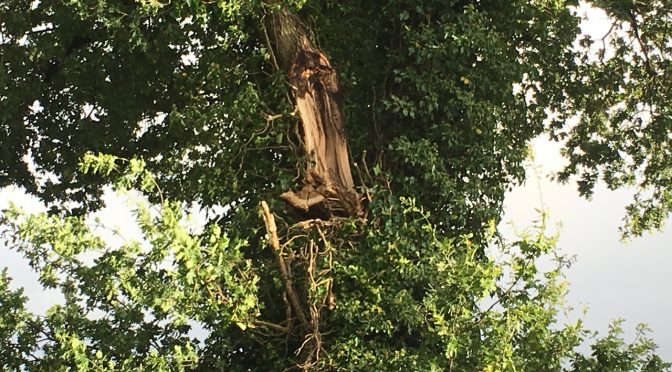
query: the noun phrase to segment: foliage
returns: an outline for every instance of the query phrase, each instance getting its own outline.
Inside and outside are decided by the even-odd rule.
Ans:
[[[649,329],[644,325],[639,325],[637,329],[637,335],[636,340],[632,343],[628,344],[623,340],[622,335],[623,331],[621,327],[622,320],[617,320],[610,326],[607,336],[598,340],[591,346],[592,352],[591,356],[577,355],[573,362],[571,371],[654,371],[669,370],[670,364],[662,361],[658,356],[654,354],[655,344],[645,335]]]
[[[140,206],[136,212],[137,222],[149,247],[145,247],[138,241],[130,241],[118,248],[106,246],[81,217],[57,218],[44,214],[27,216],[15,208],[6,209],[2,222],[16,232],[9,240],[27,259],[40,276],[40,283],[46,288],[57,288],[65,295],[65,305],[54,305],[43,318],[28,315],[22,310],[25,299],[18,293],[6,293],[14,302],[18,316],[3,333],[3,342],[8,346],[0,359],[4,369],[30,369],[73,368],[84,370],[100,368],[143,369],[157,368],[162,370],[196,365],[197,357],[195,346],[187,334],[193,322],[205,323],[208,329],[224,329],[233,325],[244,329],[258,311],[256,298],[257,282],[249,261],[242,258],[240,249],[246,242],[227,238],[216,224],[197,237],[181,226],[182,214],[180,205],[166,203],[158,214]],[[19,353],[11,358],[4,353]],[[9,280],[3,275],[4,288]]]
[[[672,207],[669,188],[671,171],[669,159],[670,145],[670,93],[665,82],[671,78],[670,59],[672,52],[666,30],[672,13],[672,5],[665,1],[593,1],[594,5],[601,7],[611,16],[612,27],[602,40],[594,41],[585,38],[581,40],[581,45],[588,48],[595,44],[596,59],[590,60],[584,53],[575,79],[566,82],[569,91],[581,93],[568,95],[563,112],[569,115],[579,114],[579,123],[570,131],[559,122],[552,126],[556,136],[567,139],[565,151],[570,164],[559,174],[561,180],[568,180],[571,175],[579,175],[579,191],[588,197],[600,177],[611,190],[629,185],[637,190],[635,200],[628,206],[625,224],[622,229],[623,237],[640,236],[644,231],[661,229]]]
[[[45,317],[36,317],[19,310],[17,315],[7,311],[3,342],[13,347],[3,348],[3,368],[46,367],[146,369],[194,367],[219,369],[289,367],[295,364],[284,343],[262,329],[278,312],[284,317],[283,301],[262,301],[273,293],[258,296],[255,272],[240,254],[242,245],[220,235],[217,225],[197,236],[181,228],[180,208],[167,202],[153,218],[147,210],[140,207],[135,214],[149,248],[133,240],[116,249],[109,247],[89,229],[82,217],[56,218],[43,215],[26,216],[14,208],[7,210],[3,221],[14,233],[11,243],[30,260],[45,287],[59,289],[66,296],[66,304],[53,306]],[[323,319],[331,331],[328,355],[317,364],[323,368],[361,369],[371,367],[385,370],[407,368],[414,370],[507,370],[515,367],[550,370],[559,368],[582,337],[580,323],[553,330],[565,290],[560,271],[567,262],[558,257],[556,268],[545,273],[537,268],[536,260],[554,250],[555,239],[536,232],[511,245],[499,246],[496,259],[481,259],[482,248],[467,235],[457,239],[440,238],[425,212],[411,199],[388,196],[370,207],[388,217],[360,225],[355,221],[340,221],[339,237],[316,244],[331,244],[332,263],[328,276],[337,290],[336,309]],[[190,320],[202,323],[209,334],[202,345],[190,333]],[[4,295],[13,300],[12,309],[22,309],[25,299],[17,292]],[[324,226],[326,237],[335,227]],[[285,249],[302,244],[299,238]],[[314,293],[311,297],[319,299],[324,293]]]
[[[593,58],[595,42],[581,36],[575,1],[407,0],[162,1],[78,0],[60,2],[5,0],[0,5],[0,186],[16,184],[50,204],[49,213],[30,216],[13,207],[0,220],[7,242],[29,260],[44,287],[60,289],[66,300],[41,317],[27,312],[21,291],[11,290],[5,273],[0,279],[0,365],[4,369],[119,369],[282,370],[299,366],[328,370],[453,370],[458,371],[668,369],[654,354],[656,346],[643,337],[630,346],[620,339],[618,326],[594,344],[592,357],[573,351],[588,334],[579,323],[560,325],[565,287],[561,274],[568,261],[555,252],[555,236],[546,236],[545,219],[515,242],[503,242],[496,231],[505,192],[524,179],[529,140],[543,133],[566,142],[567,167],[558,174],[562,182],[578,175],[579,191],[587,197],[600,178],[613,188],[635,185],[640,191],[626,215],[625,237],[660,227],[670,211],[668,82],[670,8],[665,1],[592,1],[610,16],[615,25]],[[366,197],[366,217],[310,220],[276,200],[280,193],[299,186],[305,163],[298,122],[283,71],[278,72],[265,18],[282,7],[299,15],[341,76],[349,142],[359,192]],[[116,247],[101,239],[87,214],[101,207],[102,186],[112,184],[117,190],[136,189],[148,199],[133,212],[142,236]],[[186,209],[194,203],[210,213],[202,230],[188,228]],[[267,201],[278,228],[269,230],[269,215],[257,213],[261,201]],[[556,264],[551,270],[540,269],[548,260]],[[191,329],[203,328],[201,341]]]

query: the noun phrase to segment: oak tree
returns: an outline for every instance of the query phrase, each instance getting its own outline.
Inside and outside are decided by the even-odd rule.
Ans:
[[[31,216],[12,206],[0,219],[7,244],[22,253],[39,274],[42,286],[61,290],[66,300],[40,317],[25,310],[26,296],[10,287],[7,274],[0,276],[0,365],[4,369],[282,370],[292,368],[327,370],[382,370],[529,371],[629,369],[653,371],[668,368],[645,337],[630,345],[620,338],[618,325],[585,356],[574,351],[588,334],[579,323],[560,323],[565,289],[562,273],[569,263],[555,251],[556,236],[546,236],[545,218],[516,241],[504,241],[497,232],[505,192],[524,180],[529,141],[542,134],[564,143],[568,165],[557,174],[560,181],[578,180],[579,192],[589,197],[599,179],[612,188],[635,187],[640,191],[627,211],[623,233],[627,238],[662,226],[672,208],[670,193],[670,37],[667,29],[672,9],[665,1],[590,1],[607,13],[613,27],[600,41],[581,34],[577,0],[389,0],[383,1],[281,0],[219,1],[99,0],[42,1],[4,0],[0,5],[0,186],[18,185],[50,206],[50,212]],[[135,189],[146,198],[133,212],[142,237],[114,247],[89,224],[108,184],[119,190]],[[207,221],[201,230],[186,226],[187,207],[197,205]],[[547,271],[536,264],[551,257],[557,266]]]

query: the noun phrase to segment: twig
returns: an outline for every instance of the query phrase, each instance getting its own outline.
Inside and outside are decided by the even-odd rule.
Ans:
[[[656,77],[657,75],[651,64],[648,52],[648,48],[645,44],[640,34],[637,20],[635,15],[631,10],[628,13],[630,19],[630,23],[634,33],[634,35],[643,53],[644,57],[645,67],[647,71],[651,77]]]
[[[364,167],[364,169],[367,175],[372,183],[375,184],[375,180],[372,176],[369,170],[368,166],[366,162],[366,151],[365,149],[362,153],[362,163]]]
[[[267,122],[271,122],[275,120],[283,117],[285,115],[281,113],[281,114],[272,115],[268,114],[265,115],[265,119]]]
[[[273,48],[265,23],[265,19],[266,15],[264,15],[264,16],[261,23],[263,32],[269,53],[270,54],[273,65],[276,69],[276,70],[280,70],[280,68],[277,59],[273,50]]]
[[[506,297],[510,296],[510,295],[514,288],[520,281],[523,278],[520,275],[516,280],[511,283],[509,287],[485,310],[476,322],[476,324],[480,324],[484,319],[486,314],[488,313]],[[523,271],[531,264],[531,260],[527,260],[523,266]]]

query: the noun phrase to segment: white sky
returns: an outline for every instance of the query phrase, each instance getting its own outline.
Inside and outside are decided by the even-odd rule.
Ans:
[[[564,160],[559,153],[560,146],[543,139],[533,141],[540,178],[528,169],[528,182],[508,194],[505,203],[505,213],[502,226],[504,230],[509,230],[506,224],[511,221],[518,228],[529,226],[539,215],[537,210],[542,208],[539,196],[541,192],[545,209],[549,212],[550,226],[561,224],[558,247],[561,252],[576,257],[576,261],[566,273],[570,286],[567,303],[575,309],[571,319],[582,316],[582,310],[587,307],[588,311],[583,317],[586,328],[597,330],[603,335],[612,321],[618,318],[625,319],[626,341],[634,341],[634,327],[639,323],[648,323],[653,330],[652,338],[660,347],[658,351],[664,360],[672,361],[672,301],[669,286],[672,281],[672,271],[668,268],[672,260],[672,224],[668,222],[667,229],[663,232],[635,239],[628,243],[620,243],[618,230],[625,212],[624,208],[632,199],[632,192],[626,190],[610,191],[603,185],[598,186],[592,200],[588,201],[578,196],[575,184],[562,185],[549,180],[550,173],[560,170]]]
[[[543,196],[544,206],[550,213],[551,223],[562,222],[559,248],[565,253],[576,256],[576,262],[566,273],[571,284],[568,303],[577,310],[573,316],[579,316],[581,309],[588,305],[589,310],[584,318],[586,327],[605,333],[610,322],[617,318],[626,318],[625,329],[630,341],[634,336],[634,326],[641,322],[648,323],[654,331],[653,338],[660,345],[659,353],[666,360],[672,360],[672,299],[669,288],[672,278],[672,271],[668,267],[672,259],[672,226],[664,232],[643,237],[626,244],[619,242],[617,229],[624,214],[624,207],[631,199],[633,193],[626,191],[609,192],[603,185],[596,189],[592,202],[579,198],[574,184],[562,185],[547,180],[549,173],[560,170],[563,161],[559,153],[559,146],[539,138],[533,142],[541,176],[539,180],[531,173],[526,184],[510,192],[506,198],[504,222],[511,221],[518,227],[525,227],[538,217],[536,209],[540,209],[539,190]],[[15,287],[22,286],[29,297],[29,309],[41,314],[61,298],[57,292],[41,290],[37,278],[20,255],[8,249],[0,241],[0,269],[7,267]],[[27,197],[17,189],[9,188],[0,192],[0,211],[13,201],[32,212],[42,211],[43,207],[33,198]],[[110,206],[99,213],[104,220],[121,222],[131,220],[128,205],[109,193]],[[590,22],[584,25],[584,31],[601,37],[609,27],[603,14],[589,10]]]

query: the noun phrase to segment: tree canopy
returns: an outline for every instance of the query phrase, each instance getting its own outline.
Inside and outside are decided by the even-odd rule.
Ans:
[[[589,197],[597,182],[638,190],[625,215],[624,238],[662,227],[672,208],[670,68],[672,7],[665,1],[589,1],[606,12],[613,26],[600,41],[581,34],[578,1],[546,0],[230,1],[87,0],[47,1],[3,0],[0,9],[0,186],[18,185],[51,206],[49,214],[29,215],[11,207],[0,218],[7,243],[27,258],[45,287],[61,289],[67,301],[41,317],[25,311],[25,295],[10,288],[8,275],[0,277],[0,366],[6,369],[114,369],[283,370],[289,368],[329,370],[453,370],[457,371],[658,370],[670,368],[655,355],[655,346],[645,336],[632,345],[621,340],[618,325],[584,357],[574,350],[589,335],[580,323],[560,324],[565,288],[562,273],[569,261],[555,252],[555,236],[546,236],[545,219],[518,240],[505,242],[497,232],[505,193],[525,179],[524,161],[530,156],[529,141],[542,134],[563,142],[568,165],[557,173],[560,182],[577,180],[579,193]],[[114,248],[95,233],[87,216],[102,206],[103,186],[141,191],[148,201],[138,204],[134,214],[143,238]],[[201,231],[185,227],[186,209],[197,204],[208,218]],[[202,342],[189,330],[198,323],[206,335]],[[555,268],[544,271],[537,263],[552,257]]]

